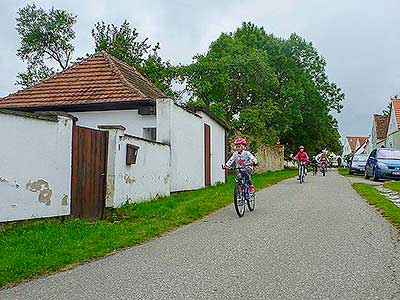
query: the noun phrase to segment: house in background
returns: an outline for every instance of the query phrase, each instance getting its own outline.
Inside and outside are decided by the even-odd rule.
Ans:
[[[31,158],[36,157],[46,160],[41,154],[40,144],[23,144],[35,135],[46,135],[48,140],[70,148],[62,149],[64,154],[71,153],[71,158],[63,157],[63,161],[53,165],[69,164],[72,173],[67,173],[64,165],[58,176],[68,181],[71,176],[71,191],[63,190],[64,203],[71,201],[71,213],[77,216],[93,218],[102,214],[105,207],[116,207],[127,201],[138,201],[166,195],[172,192],[197,189],[219,182],[225,182],[225,172],[220,168],[226,157],[226,134],[227,126],[213,114],[204,109],[188,110],[178,105],[159,90],[133,68],[104,52],[99,52],[83,60],[78,64],[55,75],[34,86],[0,99],[0,108],[22,112],[27,114],[0,115],[0,126],[12,127],[16,124],[21,128],[9,142],[16,148],[15,153],[6,153],[10,166],[18,166],[18,156],[23,154],[24,146],[32,153]],[[12,170],[4,170],[0,177],[19,186],[24,186],[34,177],[39,189],[46,185],[50,195],[58,195],[50,182],[56,178],[44,178],[49,174],[58,174],[46,171],[52,164],[37,162],[38,168],[27,171],[22,167]],[[29,193],[21,193],[21,197],[8,207],[10,214],[4,217],[0,215],[0,221],[17,219],[17,207],[29,207]],[[61,136],[52,133],[62,128],[63,120],[62,114],[67,114],[69,119],[74,121],[67,134],[64,129],[62,136],[68,142],[60,143]],[[46,130],[47,119],[38,121],[41,117],[53,111],[61,115],[52,124],[54,131]],[[31,214],[37,217],[46,215],[44,207],[43,211]],[[0,195],[5,186],[0,184]],[[48,201],[50,207],[54,201]],[[65,208],[62,214],[68,214]],[[55,160],[49,156],[48,161]]]
[[[351,154],[354,154],[357,150],[361,151],[365,151],[365,150],[369,136],[346,136],[344,143],[343,152],[343,157],[345,157]]]
[[[386,140],[384,145],[385,147],[394,148],[400,149],[400,99],[392,98],[391,101],[391,107],[390,111],[388,124],[387,135]]]
[[[364,141],[359,147],[355,149],[354,154],[354,155],[365,154],[369,154],[368,151],[368,146],[370,142],[370,137],[368,137],[368,138],[364,140]]]
[[[388,130],[389,122],[389,117],[388,115],[384,115],[374,114],[373,118],[373,122],[371,130],[371,134],[367,145],[367,153],[365,154],[369,154],[372,150],[377,148],[384,147],[385,145]]]

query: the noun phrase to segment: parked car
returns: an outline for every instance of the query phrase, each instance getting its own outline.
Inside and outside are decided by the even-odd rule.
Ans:
[[[375,181],[382,179],[389,179],[400,180],[400,150],[391,148],[379,148],[373,150],[370,155],[367,161],[365,171],[365,178],[368,179],[372,176]]]
[[[368,159],[368,155],[364,155],[360,154],[361,155],[354,155],[354,156],[350,162],[349,167],[349,174],[355,174],[353,173],[360,174],[364,174],[365,172],[365,167]]]

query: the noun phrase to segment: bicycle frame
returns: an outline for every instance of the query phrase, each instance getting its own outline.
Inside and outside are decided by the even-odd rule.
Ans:
[[[249,176],[247,170],[244,169],[246,168],[237,168],[238,172],[237,173],[236,179],[236,183],[240,184],[241,189],[243,193],[244,199],[245,200],[249,200],[249,187],[250,189],[249,180]]]
[[[306,162],[300,162],[299,160],[299,170],[298,168],[299,176],[299,180],[300,184],[304,182],[305,170],[306,166]]]
[[[252,165],[244,165],[244,166],[229,168],[229,169],[238,171],[237,172],[236,179],[236,184],[239,184],[243,193],[244,199],[245,200],[249,200],[250,196],[249,191],[250,187],[249,183],[250,175],[249,175],[247,170],[246,167],[250,167]],[[224,168],[224,166],[221,167]]]

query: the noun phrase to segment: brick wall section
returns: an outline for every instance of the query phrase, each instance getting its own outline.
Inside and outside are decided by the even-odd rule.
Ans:
[[[284,167],[284,145],[277,145],[271,146],[261,145],[256,155],[258,161],[258,165],[255,170],[256,173],[262,173],[267,171],[271,171],[282,170]]]

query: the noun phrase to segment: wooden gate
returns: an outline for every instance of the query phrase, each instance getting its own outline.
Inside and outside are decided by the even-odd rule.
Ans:
[[[211,185],[211,141],[210,130],[210,126],[206,124],[204,124],[204,143],[205,147],[204,151],[205,155],[204,157],[205,165],[205,185],[207,186]]]
[[[107,162],[108,138],[108,132],[86,128],[84,127],[74,126],[73,131],[72,175],[71,186],[71,214],[76,217],[93,220],[103,217],[105,205]]]

